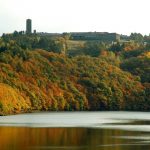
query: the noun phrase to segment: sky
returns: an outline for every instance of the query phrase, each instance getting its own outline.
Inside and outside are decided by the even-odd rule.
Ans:
[[[129,35],[133,32],[141,33],[144,35],[149,35],[150,31],[150,0],[0,0],[0,36],[3,33],[11,33],[17,30],[17,31],[26,30],[26,19],[32,19],[32,30],[36,29],[38,33],[39,32],[61,33],[64,32],[115,32],[120,34],[124,34]]]

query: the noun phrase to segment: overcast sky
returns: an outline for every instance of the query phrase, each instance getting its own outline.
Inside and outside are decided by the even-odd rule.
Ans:
[[[33,25],[32,29],[36,29],[39,32],[70,32],[83,31],[112,32],[116,32],[122,34],[129,34],[132,32],[136,32],[149,35],[150,31],[150,0],[0,0],[0,35],[3,33],[10,33],[15,30],[19,31],[21,30],[25,30],[26,26],[25,23],[27,18],[32,19]]]

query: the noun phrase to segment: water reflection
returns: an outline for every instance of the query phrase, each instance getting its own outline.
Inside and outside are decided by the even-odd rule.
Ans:
[[[37,150],[49,149],[50,150],[61,150],[59,149],[66,150],[112,150],[149,150],[150,148],[149,144],[150,137],[149,133],[118,130],[119,129],[101,129],[79,128],[39,128],[9,127],[0,127],[0,149],[3,150]]]

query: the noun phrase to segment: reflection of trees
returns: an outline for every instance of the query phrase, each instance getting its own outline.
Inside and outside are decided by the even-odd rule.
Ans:
[[[114,144],[125,144],[133,142],[131,139],[125,139],[113,138],[116,136],[134,136],[138,133],[125,131],[117,130],[99,129],[77,128],[23,128],[1,127],[0,130],[0,138],[1,144],[0,148],[6,150],[4,149],[9,150],[9,149],[14,150],[25,150],[36,147],[36,148],[41,147],[56,147],[64,147],[64,150],[66,146],[72,147],[76,147],[77,149],[81,148],[84,150],[115,150],[131,150],[135,147],[131,146],[125,146],[117,145],[119,146],[114,146]],[[141,146],[137,145],[139,146],[135,146],[136,150],[140,150]],[[105,146],[104,147],[101,145],[113,145],[109,147]]]

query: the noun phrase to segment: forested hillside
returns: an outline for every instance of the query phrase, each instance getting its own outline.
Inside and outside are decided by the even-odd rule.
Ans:
[[[136,46],[136,49],[133,44],[131,49],[127,48],[131,45],[116,46],[116,45],[109,47],[104,43],[97,42],[93,44],[88,42],[80,49],[76,55],[66,55],[67,50],[66,41],[65,39],[57,39],[39,38],[35,36],[31,37],[27,37],[23,35],[18,35],[18,32],[17,35],[7,36],[3,36],[0,40],[0,115],[24,112],[29,112],[35,110],[64,110],[68,111],[79,110],[137,110],[150,111],[150,62],[149,51],[146,47]],[[135,56],[134,54],[139,51],[140,47],[140,52]]]

